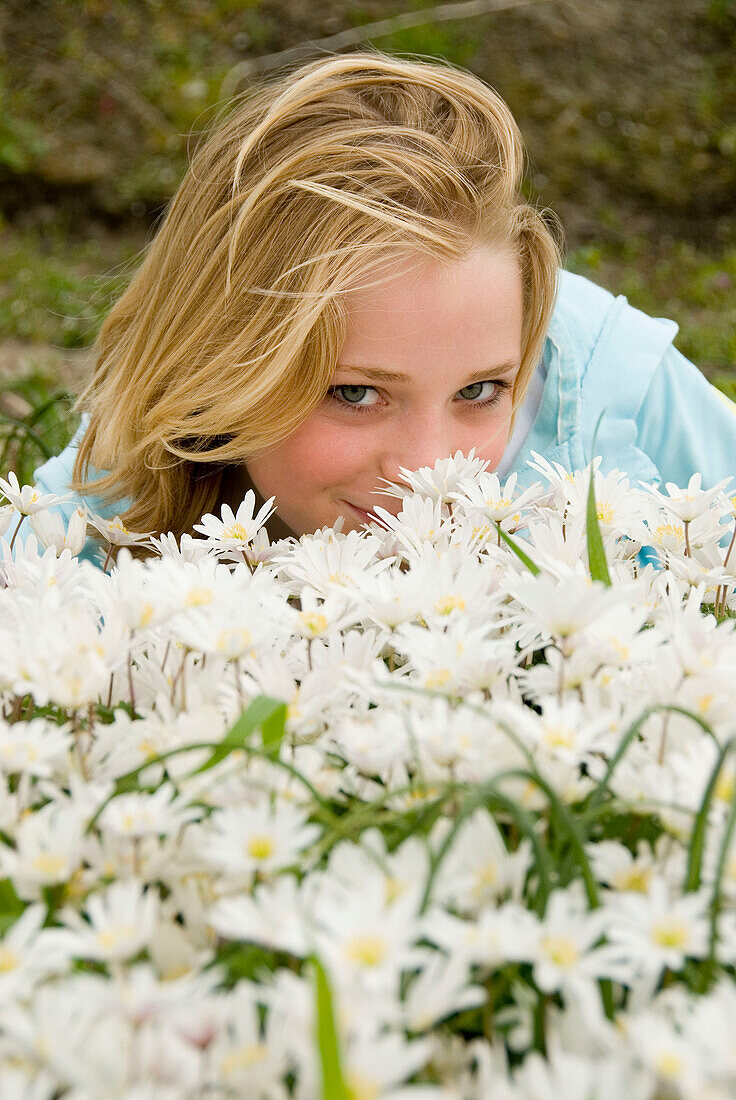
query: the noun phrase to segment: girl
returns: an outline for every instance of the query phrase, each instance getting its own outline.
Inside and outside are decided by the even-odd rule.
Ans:
[[[533,451],[574,471],[590,462],[594,425],[605,410],[596,445],[604,472],[617,466],[633,481],[685,483],[700,470],[705,488],[736,472],[735,408],[674,348],[675,322],[650,318],[596,285],[562,270],[558,227],[522,198],[523,147],[519,130],[505,103],[481,79],[451,65],[402,59],[371,51],[321,58],[247,90],[195,156],[139,271],[104,323],[97,340],[95,374],[79,400],[81,428],[65,451],[35,472],[41,491],[74,494],[61,509],[68,516],[79,501],[135,531],[183,533],[226,502],[235,508],[252,487],[258,505],[275,495],[277,510],[266,528],[271,538],[305,534],[344,518],[343,530],[360,529],[374,503],[398,508],[397,500],[377,495],[385,480],[471,447],[504,477],[516,470],[520,487],[536,479],[527,462]]]

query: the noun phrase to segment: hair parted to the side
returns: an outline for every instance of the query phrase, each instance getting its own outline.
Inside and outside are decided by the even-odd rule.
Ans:
[[[232,470],[281,441],[318,407],[329,387],[344,338],[346,294],[357,285],[376,285],[392,276],[392,263],[413,255],[448,261],[463,259],[475,244],[486,243],[512,250],[519,260],[523,286],[523,358],[513,397],[517,408],[539,357],[555,298],[561,248],[542,215],[521,196],[524,154],[519,128],[504,101],[478,77],[448,64],[366,51],[327,57],[282,72],[237,96],[227,116],[198,149],[137,274],[104,321],[96,343],[96,372],[76,404],[90,419],[77,454],[72,489],[97,495],[109,503],[131,498],[122,520],[130,529],[184,534],[204,515],[229,499]],[[89,465],[107,474],[89,482]]]

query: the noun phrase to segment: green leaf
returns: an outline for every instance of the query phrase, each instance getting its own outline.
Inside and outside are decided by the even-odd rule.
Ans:
[[[258,696],[240,716],[221,742],[214,745],[210,742],[182,745],[153,756],[116,780],[115,789],[98,807],[87,826],[87,832],[95,825],[101,813],[110,800],[118,795],[140,789],[138,781],[140,774],[146,769],[171,757],[205,748],[213,748],[213,752],[205,763],[191,774],[197,774],[211,768],[236,750],[244,749],[251,733],[259,726],[263,727],[264,756],[273,758],[274,762],[290,770],[301,782],[305,784],[318,802],[324,804],[317,791],[301,774],[279,759],[278,752],[285,728],[287,708],[285,703],[263,696]]]
[[[325,970],[316,956],[311,956],[310,961],[312,965],[315,983],[317,1038],[322,1074],[322,1100],[350,1100],[350,1092],[345,1082],[342,1071],[338,1038],[331,990]]]
[[[598,520],[594,486],[595,472],[591,463],[589,491],[588,495],[586,525],[588,557],[591,579],[600,581],[610,588],[611,582]],[[601,421],[605,410],[600,415],[594,432],[592,444],[592,453],[594,457],[596,440]]]
[[[700,885],[700,877],[707,827],[713,800],[720,775],[727,756],[736,746],[736,738],[731,737],[721,748],[709,778],[699,810],[694,823],[689,845],[689,857],[684,888],[685,892],[696,891]]]
[[[0,883],[0,934],[4,933],[18,918],[24,912],[25,904],[17,896],[10,879],[2,879]]]
[[[540,573],[540,569],[511,537],[507,533],[503,531],[499,523],[494,521],[499,535],[510,548],[529,570],[535,576]]]
[[[285,730],[287,708],[285,703],[265,696],[259,696],[251,702],[250,706],[240,716],[222,740],[216,747],[208,760],[192,774],[198,774],[218,764],[233,751],[242,749],[245,743],[256,728],[262,727],[264,748],[271,754],[277,755]]]
[[[498,789],[497,784],[507,774],[513,774],[516,778],[520,773],[515,769],[513,772],[502,772],[495,776],[493,782],[486,783],[466,796],[455,813],[452,823],[432,860],[419,911],[424,914],[431,899],[431,891],[441,865],[463,823],[479,806],[497,807],[509,814],[513,819],[520,833],[529,840],[534,854],[535,868],[539,877],[539,887],[536,900],[537,911],[543,916],[552,886],[552,878],[554,870],[550,856],[541,840],[533,818],[521,805]],[[528,779],[533,781],[532,773],[523,773]]]

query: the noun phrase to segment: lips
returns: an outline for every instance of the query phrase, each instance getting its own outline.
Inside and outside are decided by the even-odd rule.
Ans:
[[[383,523],[382,518],[348,501],[341,501],[352,509],[363,521],[385,526]],[[395,516],[399,513],[390,513]]]
[[[366,522],[377,522],[377,517],[367,511],[348,501],[343,501],[346,505],[352,509],[360,518]]]

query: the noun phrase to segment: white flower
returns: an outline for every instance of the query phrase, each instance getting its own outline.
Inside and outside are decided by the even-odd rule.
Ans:
[[[673,898],[664,880],[654,879],[648,893],[622,893],[614,896],[606,907],[606,935],[612,947],[617,949],[619,956],[642,974],[657,974],[664,966],[676,972],[681,969],[687,957],[702,958],[708,951],[710,925],[707,914],[710,899],[707,891],[700,891]]]
[[[284,874],[272,881],[257,886],[252,897],[246,894],[222,898],[215,903],[208,916],[209,923],[221,935],[234,940],[253,942],[280,951],[303,957],[309,953],[310,943],[305,931],[304,904],[295,876]]]
[[[150,543],[152,548],[163,558],[169,557],[178,560],[192,563],[205,559],[212,554],[213,548],[207,539],[197,539],[185,532],[178,539],[171,531],[158,537],[151,536]]]
[[[405,499],[399,512],[395,514],[379,506],[375,506],[373,510],[378,519],[378,526],[393,536],[390,544],[394,554],[400,547],[409,555],[418,555],[429,545],[448,547],[451,530],[449,517],[440,500],[414,496]]]
[[[67,524],[59,513],[47,510],[34,512],[29,518],[29,522],[42,545],[46,548],[53,546],[58,553],[65,549],[69,550],[73,556],[78,555],[85,545],[87,526],[87,511],[85,507],[78,506],[73,512]]]
[[[156,891],[151,888],[144,892],[142,884],[131,878],[110,884],[105,890],[88,897],[84,906],[88,921],[71,909],[62,909],[58,916],[66,928],[58,936],[68,952],[78,958],[106,961],[117,961],[131,958],[147,945],[153,933],[159,901]]]
[[[422,927],[416,911],[416,897],[410,893],[400,896],[387,906],[383,875],[378,868],[367,874],[360,893],[332,889],[328,879],[313,900],[316,952],[331,972],[340,976],[341,983],[360,982],[370,989],[385,990],[392,988],[401,970],[422,964],[427,952],[414,946]]]
[[[41,887],[67,882],[79,866],[85,822],[84,816],[80,809],[67,803],[51,802],[21,820],[16,833],[14,847],[0,845],[0,876],[11,878],[17,893],[24,900],[36,900],[40,895]]]
[[[72,743],[72,739],[68,731],[54,725],[42,718],[37,718],[27,722],[20,722],[9,725],[0,718],[0,772],[15,774],[22,772],[37,776],[50,776],[55,766],[61,762]]]
[[[650,1012],[636,1014],[626,1019],[624,1026],[632,1047],[638,1058],[653,1079],[651,1083],[657,1094],[664,1092],[675,1093],[690,1100],[698,1100],[707,1094],[703,1088],[707,1074],[707,1067],[701,1060],[694,1045],[667,1020]]]
[[[42,494],[36,486],[30,485],[20,486],[15,472],[9,472],[7,481],[0,476],[0,488],[7,499],[22,515],[26,516],[71,500],[71,494]]]
[[[13,519],[17,514],[15,507],[11,504],[0,506],[0,537],[4,535],[9,528]]]
[[[213,540],[223,549],[244,548],[254,539],[275,509],[272,505],[275,497],[270,497],[262,506],[254,517],[256,498],[254,490],[248,490],[235,515],[229,505],[223,504],[221,511],[221,520],[212,514],[203,515],[201,524],[194,524],[193,529]]]
[[[282,1082],[291,1062],[288,1053],[291,1038],[283,1021],[269,1013],[264,1029],[261,1028],[259,1012],[254,992],[242,982],[228,998],[227,1024],[208,1049],[207,1065],[218,1090],[224,1089],[232,1095],[244,1097],[267,1097],[280,1100],[286,1095]]]
[[[107,519],[90,511],[88,515],[88,523],[94,527],[111,546],[127,546],[145,542],[154,532],[138,533],[129,531],[122,522],[120,516],[116,515],[111,519]]]
[[[345,1064],[344,1069],[349,1096],[355,1100],[370,1100],[381,1097],[411,1100],[411,1096],[416,1096],[416,1100],[423,1100],[422,1093],[429,1100],[435,1091],[426,1092],[420,1087],[401,1089],[396,1087],[413,1075],[430,1060],[433,1048],[429,1040],[423,1039],[407,1042],[404,1038],[394,1034],[375,1036],[369,1033],[360,1035],[348,1042],[344,1057]]]
[[[334,590],[324,595],[305,585],[300,594],[300,610],[294,609],[292,621],[294,633],[309,640],[343,630],[355,623],[356,615],[346,594],[338,590]]]
[[[336,587],[344,588],[352,591],[359,581],[370,582],[371,577],[381,573],[392,565],[390,559],[375,561],[376,553],[380,547],[380,540],[375,536],[352,531],[344,535],[331,531],[326,535],[302,536],[298,544],[276,556],[274,562],[288,582],[298,582],[293,585],[292,591],[297,595],[304,584],[308,584],[318,592],[325,595]]]
[[[296,862],[301,852],[315,841],[321,830],[319,825],[307,823],[308,813],[283,801],[272,807],[265,802],[257,806],[226,807],[213,813],[205,825],[199,831],[196,844],[198,852],[213,863],[238,875],[249,875],[256,872],[271,873],[281,870]]]
[[[473,479],[488,467],[489,462],[475,457],[475,449],[473,447],[466,458],[459,449],[452,457],[438,459],[433,467],[422,467],[415,471],[400,467],[400,471],[411,490],[445,503],[452,501],[454,493],[462,488],[462,482]],[[399,493],[386,490],[387,495],[405,495],[397,485]]]
[[[571,986],[579,987],[583,984],[601,976],[620,976],[626,968],[614,968],[610,952],[603,948],[596,949],[595,944],[601,937],[605,920],[600,910],[587,911],[578,880],[570,889],[553,891],[542,920],[534,962],[534,981],[543,992],[550,993]]]
[[[470,913],[478,912],[482,906],[494,903],[510,891],[519,898],[526,874],[532,861],[528,843],[523,844],[515,853],[508,850],[492,815],[481,806],[466,818],[455,835],[450,848],[443,858],[434,886],[433,895],[435,899]],[[432,836],[439,843],[441,835],[437,830]]]
[[[172,783],[163,783],[154,793],[134,792],[117,795],[103,809],[99,818],[99,828],[122,837],[139,838],[147,836],[163,836],[174,833],[190,822],[197,820],[202,814],[202,808],[190,805],[184,797],[176,795]]]
[[[666,483],[667,496],[651,485],[646,487],[658,503],[684,523],[689,523],[706,513],[712,504],[722,498],[724,489],[733,479],[729,477],[720,481],[712,488],[708,490],[701,489],[702,475],[698,471],[691,476],[687,488],[682,488],[673,483]]]
[[[411,1032],[420,1033],[449,1016],[484,1004],[487,998],[487,992],[482,986],[471,984],[468,964],[457,956],[447,956],[437,953],[412,981],[401,1009],[402,1025]]]
[[[485,472],[478,475],[476,479],[465,487],[464,491],[450,493],[450,499],[457,502],[468,513],[482,517],[491,521],[500,523],[516,513],[521,513],[522,509],[539,496],[541,489],[540,483],[533,484],[515,497],[514,493],[518,475],[512,472],[502,488],[499,476],[495,473]]]
[[[422,925],[424,936],[448,953],[458,955],[468,961],[490,969],[495,969],[509,962],[532,961],[536,956],[540,927],[538,918],[522,905],[515,902],[507,902],[494,909],[484,908],[479,915],[470,921],[462,920],[437,908],[430,910],[423,919]]]
[[[541,630],[559,639],[570,639],[576,635],[581,635],[587,626],[599,620],[605,613],[613,608],[619,598],[615,590],[607,587],[601,582],[572,574],[559,580],[540,574],[536,576],[526,573],[519,576],[508,584],[509,590],[524,607]]]
[[[35,983],[55,972],[60,973],[69,967],[69,955],[42,926],[46,915],[46,907],[38,902],[32,904],[9,926],[0,940],[0,1003],[11,1004],[14,999],[29,996]]]

